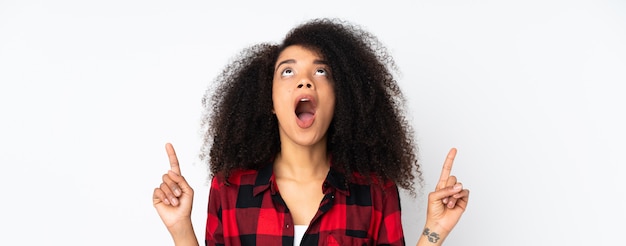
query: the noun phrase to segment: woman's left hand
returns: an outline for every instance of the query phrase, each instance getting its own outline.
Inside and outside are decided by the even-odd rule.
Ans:
[[[430,193],[428,197],[428,205],[426,222],[426,226],[422,234],[425,237],[431,242],[441,243],[445,237],[449,234],[458,222],[466,209],[469,197],[469,189],[463,189],[463,185],[458,181],[456,177],[450,175],[454,160],[457,150],[453,147],[449,152],[443,166],[440,178],[435,191]]]

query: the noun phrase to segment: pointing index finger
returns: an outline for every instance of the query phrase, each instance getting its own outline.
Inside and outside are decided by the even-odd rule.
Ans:
[[[452,148],[449,152],[443,165],[443,166],[440,178],[437,186],[437,190],[445,188],[447,184],[447,181],[450,176],[450,175],[455,157],[457,152],[456,148]]]
[[[166,143],[166,146],[165,146],[168,157],[170,163],[170,167],[173,172],[179,175],[181,175],[181,173],[177,156],[172,144],[170,143]]]

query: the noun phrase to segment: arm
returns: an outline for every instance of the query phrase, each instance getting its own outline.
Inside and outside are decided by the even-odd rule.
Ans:
[[[430,193],[428,197],[428,205],[426,222],[425,226],[417,243],[417,246],[438,246],[443,244],[443,242],[458,222],[466,209],[468,202],[469,194],[469,190],[463,188],[462,184],[458,182],[455,176],[450,176],[450,174],[456,153],[456,149],[452,148],[450,151],[444,163],[441,175],[435,191]]]
[[[223,233],[222,218],[222,210],[220,196],[220,191],[222,186],[216,177],[213,177],[211,184],[208,202],[208,212],[206,224],[206,233],[205,244],[209,246],[220,245],[225,245]]]
[[[376,245],[400,246],[404,246],[405,242],[401,218],[401,209],[399,192],[395,183],[389,181],[385,186],[384,191],[381,192],[382,202],[381,210],[374,213],[381,216],[377,230],[378,234],[376,238]]]
[[[181,174],[179,164],[174,150],[172,145],[168,143],[165,147],[169,158],[171,170],[161,178],[163,181],[159,187],[154,189],[153,198],[153,204],[171,236],[176,246],[197,246],[198,242],[191,221],[191,212],[193,201],[193,190],[188,184],[185,179]]]

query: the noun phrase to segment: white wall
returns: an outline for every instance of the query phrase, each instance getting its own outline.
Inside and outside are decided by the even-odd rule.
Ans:
[[[360,24],[375,33],[389,47],[403,73],[400,81],[409,101],[410,115],[416,130],[425,180],[424,193],[432,190],[447,150],[452,146],[460,149],[453,172],[472,192],[468,211],[449,238],[446,245],[623,245],[625,162],[620,158],[626,146],[624,124],[626,63],[626,4],[622,1],[419,1],[396,3],[372,1],[347,4],[330,1],[300,3],[220,1],[32,1],[2,0],[0,4],[0,191],[0,245],[171,245],[171,241],[151,203],[151,194],[168,166],[163,144],[172,141],[182,162],[182,171],[196,191],[193,218],[199,239],[203,237],[208,190],[206,168],[198,161],[200,100],[206,88],[232,55],[248,45],[265,41],[276,42],[293,26],[312,17],[340,17]],[[425,196],[415,198],[403,197],[405,232],[409,246],[415,243],[424,221]]]

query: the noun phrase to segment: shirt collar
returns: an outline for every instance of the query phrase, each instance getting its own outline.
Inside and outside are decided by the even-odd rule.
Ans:
[[[253,190],[253,195],[256,196],[270,189],[271,194],[273,195],[277,193],[278,189],[273,171],[273,164],[268,164],[258,170]],[[331,166],[324,182],[324,193],[326,193],[326,186],[329,186],[348,197],[350,193],[346,185],[346,178],[344,174],[335,169]]]

